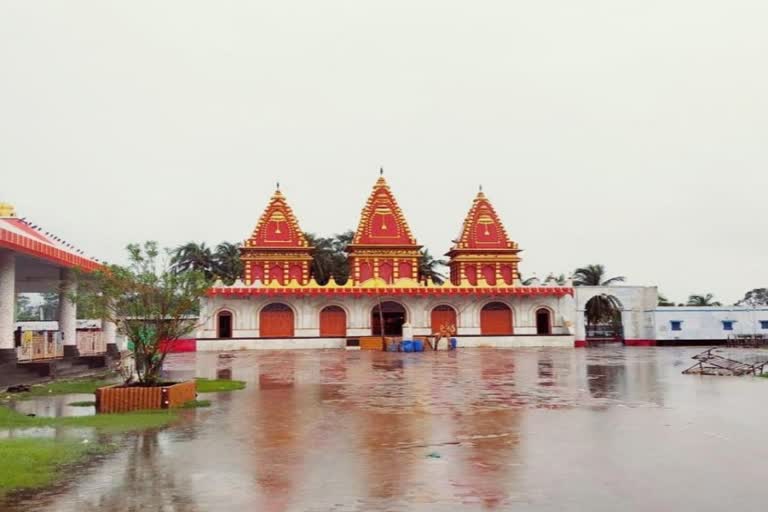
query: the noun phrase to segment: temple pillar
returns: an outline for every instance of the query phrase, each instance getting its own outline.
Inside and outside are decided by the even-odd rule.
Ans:
[[[16,360],[17,355],[14,343],[15,305],[15,273],[16,265],[14,253],[7,251],[0,251],[0,363],[7,362],[12,362]]]
[[[70,269],[61,269],[61,283],[59,297],[59,329],[62,336],[64,352],[64,357],[79,357],[79,352],[77,347],[76,330],[76,303],[72,300],[72,296],[77,293],[77,284],[74,271]]]

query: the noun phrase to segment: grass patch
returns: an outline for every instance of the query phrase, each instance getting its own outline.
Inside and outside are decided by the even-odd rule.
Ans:
[[[214,380],[199,378],[196,381],[196,388],[198,393],[203,393],[222,392],[240,390],[244,389],[246,385],[245,381],[233,380]]]
[[[99,388],[111,384],[114,380],[111,375],[106,375],[100,378],[89,378],[69,380],[53,381],[49,383],[34,385],[31,387],[30,391],[21,393],[4,393],[3,398],[20,399],[26,399],[47,396],[70,394],[93,394]]]
[[[0,497],[8,492],[43,487],[49,485],[59,477],[63,468],[67,464],[71,464],[91,455],[107,453],[113,449],[110,445],[84,444],[77,441],[59,441],[48,439],[25,438],[0,440],[0,458],[3,462],[0,466]]]
[[[194,400],[187,402],[177,408],[184,409],[189,409],[209,407],[211,406],[211,401],[207,400]]]
[[[77,407],[93,407],[97,404],[96,403],[95,401],[75,401],[77,402],[72,402],[67,404],[68,406]]]
[[[108,432],[119,432],[157,428],[165,426],[177,418],[177,413],[173,410],[143,411],[118,414],[99,414],[92,416],[62,417],[55,418],[35,417],[29,417],[0,405],[0,429],[13,428],[29,428],[62,426],[67,427],[89,427]]]

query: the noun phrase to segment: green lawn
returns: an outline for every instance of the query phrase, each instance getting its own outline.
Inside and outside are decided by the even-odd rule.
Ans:
[[[101,378],[89,378],[69,380],[54,381],[47,383],[32,386],[29,392],[8,394],[3,394],[3,398],[24,399],[46,396],[69,394],[90,394],[95,393],[96,389],[110,384],[115,383],[114,379],[111,375],[107,375]]]
[[[0,496],[12,491],[37,488],[51,484],[60,474],[64,465],[73,463],[95,454],[107,453],[112,450],[112,446],[86,444],[76,441],[60,441],[48,439],[30,438],[6,439],[0,441]]]
[[[101,414],[88,416],[49,418],[43,417],[29,417],[0,405],[0,429],[15,428],[58,427],[91,427],[110,432],[121,432],[163,427],[177,418],[177,412],[173,410],[144,411],[120,414]]]
[[[247,384],[243,381],[235,380],[214,380],[199,378],[196,381],[197,392],[201,393],[224,392],[228,391],[241,390],[245,388]]]

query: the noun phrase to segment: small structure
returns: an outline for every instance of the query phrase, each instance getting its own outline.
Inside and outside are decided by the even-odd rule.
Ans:
[[[26,362],[31,363],[78,357],[82,355],[102,355],[109,349],[117,353],[116,338],[116,325],[105,321],[100,332],[77,331],[76,304],[70,299],[77,289],[77,270],[88,272],[100,268],[101,264],[93,259],[86,257],[72,245],[44,231],[38,226],[24,219],[17,218],[13,206],[0,202],[0,363]],[[59,292],[59,304],[57,330],[19,330],[15,334],[15,301],[17,293],[46,293]]]
[[[683,374],[724,375],[738,376],[745,375],[761,375],[768,361],[764,361],[752,364],[741,362],[736,360],[723,357],[715,353],[718,347],[714,347],[692,357],[697,362],[689,368],[683,371]]]

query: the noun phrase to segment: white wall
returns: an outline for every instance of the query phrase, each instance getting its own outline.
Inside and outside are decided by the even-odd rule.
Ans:
[[[569,345],[573,346],[574,322],[574,301],[572,297],[530,296],[499,296],[448,296],[444,297],[382,296],[381,301],[396,301],[405,307],[407,320],[411,325],[415,335],[431,334],[431,310],[440,305],[448,305],[456,310],[459,338],[480,335],[480,311],[486,303],[497,301],[510,305],[513,312],[513,326],[515,336],[529,336],[541,345],[548,346],[552,338],[536,336],[536,311],[543,307],[550,309],[552,322],[552,334],[570,337]],[[331,305],[339,306],[347,312],[347,336],[371,336],[371,312],[378,303],[378,299],[372,296],[354,297],[289,297],[215,297],[202,299],[201,308],[201,319],[202,325],[197,334],[198,339],[212,339],[217,337],[216,325],[218,313],[225,309],[233,314],[233,338],[254,339],[259,338],[259,312],[266,305],[277,302],[288,305],[294,311],[295,337],[319,337],[319,313],[325,307]],[[197,343],[199,347],[209,345]]]
[[[748,307],[730,306],[732,307],[658,307],[654,312],[656,328],[656,336],[658,340],[725,340],[730,335],[764,334],[768,337],[768,330],[761,328],[760,321],[768,321],[768,308],[753,309]],[[681,331],[671,331],[671,321],[682,321]],[[734,321],[733,331],[724,331],[722,321]]]

